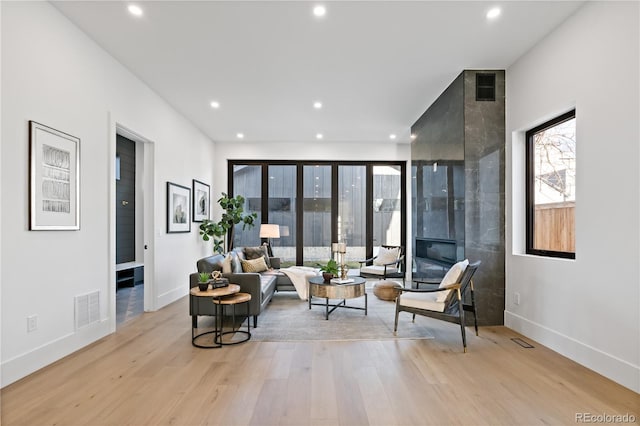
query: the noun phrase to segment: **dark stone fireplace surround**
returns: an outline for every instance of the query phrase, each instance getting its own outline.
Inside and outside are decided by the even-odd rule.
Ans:
[[[464,70],[416,122],[411,129],[416,136],[412,148],[412,165],[431,165],[435,162],[446,164],[464,164],[464,192],[455,195],[463,199],[455,202],[456,210],[464,209],[464,226],[429,222],[418,217],[423,214],[416,206],[424,209],[424,202],[414,202],[412,223],[420,225],[422,229],[412,229],[412,236],[434,237],[433,233],[446,233],[445,238],[455,239],[465,249],[458,254],[472,261],[481,260],[482,264],[474,278],[479,325],[499,325],[504,324],[505,293],[505,70]],[[476,76],[478,74],[495,74],[495,100],[476,100]],[[449,212],[449,222],[456,219],[454,212]],[[416,178],[411,180],[415,194]],[[448,206],[452,211],[454,203],[449,201]]]

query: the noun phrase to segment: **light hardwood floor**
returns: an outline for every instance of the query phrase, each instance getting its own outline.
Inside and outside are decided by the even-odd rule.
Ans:
[[[115,333],[1,390],[2,425],[192,425],[207,424],[364,425],[523,424],[575,424],[576,413],[619,415],[629,414],[640,420],[640,396],[585,368],[527,339],[535,348],[526,350],[509,339],[519,335],[503,327],[482,327],[478,338],[468,329],[469,353],[462,352],[458,326],[425,318],[434,331],[435,340],[322,342],[251,342],[209,351],[191,347],[188,299],[184,298],[158,312],[145,314],[125,324]]]

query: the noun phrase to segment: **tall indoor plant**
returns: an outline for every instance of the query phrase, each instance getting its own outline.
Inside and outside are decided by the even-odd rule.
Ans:
[[[250,228],[254,226],[254,221],[257,217],[256,213],[245,214],[243,206],[245,199],[239,195],[235,197],[229,197],[226,193],[222,193],[222,197],[217,200],[223,211],[221,218],[218,222],[206,220],[199,226],[201,235],[204,241],[208,241],[212,239],[214,243],[213,251],[221,253],[232,250],[233,246],[235,225],[243,222],[243,230],[248,227]]]

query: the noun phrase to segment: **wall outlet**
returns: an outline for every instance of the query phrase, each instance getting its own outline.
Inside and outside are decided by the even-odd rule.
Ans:
[[[37,330],[37,315],[27,316],[27,332],[32,332],[36,330]]]
[[[515,305],[520,305],[520,294],[519,292],[515,292],[514,295],[514,301]]]

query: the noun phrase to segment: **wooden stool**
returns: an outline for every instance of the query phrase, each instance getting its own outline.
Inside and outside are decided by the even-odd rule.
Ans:
[[[237,293],[232,295],[216,299],[213,299],[213,303],[222,307],[227,306],[232,306],[232,327],[235,327],[235,307],[239,304],[246,303],[247,311],[247,331],[234,330],[223,332],[222,329],[222,323],[221,321],[220,333],[218,334],[219,338],[215,343],[222,345],[231,345],[246,342],[251,338],[249,319],[249,308],[248,304],[251,299],[251,295],[247,293]],[[223,342],[223,336],[229,334],[234,334],[236,333],[245,334],[246,338],[237,341],[229,342]]]
[[[398,289],[402,288],[401,284],[395,281],[380,281],[375,283],[373,287],[373,294],[381,300],[394,301],[399,293]]]

